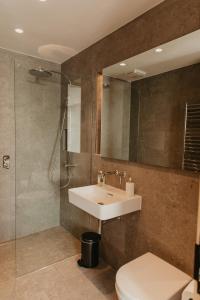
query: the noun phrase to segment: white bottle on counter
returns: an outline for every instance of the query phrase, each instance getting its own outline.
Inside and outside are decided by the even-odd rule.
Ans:
[[[126,192],[129,197],[133,197],[134,195],[134,182],[133,184],[132,179],[130,176],[128,182],[126,182]]]
[[[100,171],[99,170],[97,179],[98,185],[104,185],[105,183],[105,174],[104,176],[103,171]]]

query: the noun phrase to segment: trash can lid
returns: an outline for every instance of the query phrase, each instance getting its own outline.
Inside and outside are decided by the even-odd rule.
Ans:
[[[101,239],[101,235],[95,232],[86,232],[82,234],[82,240],[88,242],[97,242]]]

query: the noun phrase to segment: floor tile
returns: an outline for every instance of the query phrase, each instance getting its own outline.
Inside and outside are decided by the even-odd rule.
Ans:
[[[114,285],[115,281],[115,271],[104,262],[101,259],[98,267],[89,269],[78,266],[77,261],[80,257],[80,242],[68,232],[61,227],[57,227],[16,241],[17,271],[16,275],[15,254],[15,242],[11,242],[0,245],[0,300],[116,300],[115,289]]]
[[[80,252],[80,241],[71,234],[61,227],[57,227],[39,233],[33,234],[24,238],[16,240],[16,251],[17,273],[17,277],[27,273],[37,270],[61,260],[74,255]]]

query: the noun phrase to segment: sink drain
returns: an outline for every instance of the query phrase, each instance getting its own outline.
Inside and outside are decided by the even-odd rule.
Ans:
[[[107,193],[107,195],[112,197],[114,195],[111,193]]]
[[[96,204],[103,205],[105,204],[103,202],[99,202]]]

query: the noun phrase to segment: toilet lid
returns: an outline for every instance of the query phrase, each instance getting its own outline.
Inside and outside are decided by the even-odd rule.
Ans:
[[[151,253],[146,253],[146,254],[128,263],[120,268],[117,273],[116,278],[116,286],[118,291],[124,299],[139,300],[169,300],[179,292],[179,297],[183,288],[191,281],[191,277]]]

